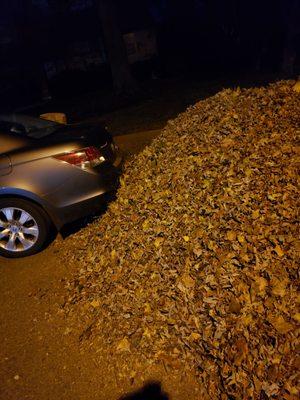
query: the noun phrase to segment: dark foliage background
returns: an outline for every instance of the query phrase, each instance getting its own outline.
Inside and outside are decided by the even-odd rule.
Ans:
[[[299,73],[299,54],[300,32],[299,24],[300,12],[299,0],[126,0],[2,0],[0,18],[0,83],[1,107],[10,108],[31,103],[50,96],[55,98],[66,97],[93,90],[110,91],[114,88],[117,95],[133,96],[143,82],[150,79],[193,75],[202,80],[239,73],[250,74],[255,72],[294,76]],[[148,59],[129,64],[125,51],[123,35],[143,30],[154,32],[157,45],[157,53]],[[97,62],[81,67],[91,55]],[[51,72],[51,65],[55,65],[55,73]]]

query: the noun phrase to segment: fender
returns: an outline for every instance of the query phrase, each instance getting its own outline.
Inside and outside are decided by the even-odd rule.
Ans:
[[[10,197],[21,198],[25,200],[28,200],[36,204],[44,210],[50,219],[58,230],[63,226],[56,212],[54,207],[53,207],[46,201],[42,198],[31,192],[23,189],[14,188],[10,187],[0,187],[0,198],[6,197]]]

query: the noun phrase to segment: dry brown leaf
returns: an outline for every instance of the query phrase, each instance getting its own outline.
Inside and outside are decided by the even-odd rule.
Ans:
[[[273,315],[269,317],[268,320],[273,326],[280,334],[285,334],[289,332],[294,329],[294,325],[288,322],[281,316],[279,316]]]
[[[117,351],[125,352],[130,351],[130,343],[129,341],[126,337],[119,341],[119,342],[117,346]]]

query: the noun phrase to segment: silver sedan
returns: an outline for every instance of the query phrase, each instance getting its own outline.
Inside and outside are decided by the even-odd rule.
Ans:
[[[30,255],[40,250],[47,241],[51,228],[61,229],[65,224],[96,211],[106,199],[108,193],[116,189],[122,165],[122,158],[110,134],[103,128],[93,125],[63,125],[36,118],[12,115],[0,116],[0,254],[7,257],[17,257]]]

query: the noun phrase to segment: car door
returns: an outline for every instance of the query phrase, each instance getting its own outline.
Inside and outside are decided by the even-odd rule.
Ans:
[[[9,157],[5,155],[0,155],[0,176],[8,175],[12,170],[12,167],[11,162]]]

